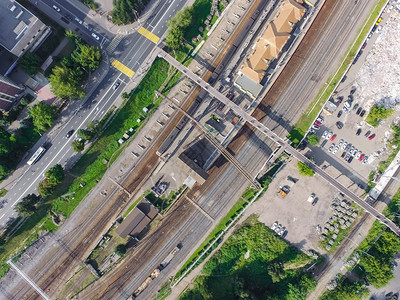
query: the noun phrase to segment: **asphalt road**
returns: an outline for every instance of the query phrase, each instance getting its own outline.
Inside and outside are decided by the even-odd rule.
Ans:
[[[51,136],[47,133],[43,134],[46,145],[50,145],[45,153],[38,162],[31,166],[27,165],[21,166],[23,172],[21,176],[7,188],[8,192],[5,198],[7,202],[0,211],[0,226],[4,225],[9,218],[18,216],[13,208],[24,196],[30,193],[37,193],[37,188],[38,184],[44,177],[45,172],[50,168],[56,164],[66,165],[69,167],[79,159],[80,155],[74,152],[70,145],[72,141],[76,139],[76,132],[80,129],[85,127],[87,123],[93,120],[100,120],[117,99],[131,79],[112,67],[110,71],[88,99],[72,104],[62,113],[62,120],[68,120],[57,129]],[[144,63],[156,44],[136,32],[124,38],[111,56],[115,58],[134,71],[139,75],[144,71],[143,69],[147,67]],[[173,12],[178,10],[185,4],[186,0],[170,0],[159,4],[158,5],[155,16],[151,18],[149,22],[143,20],[141,25],[151,31],[159,37],[163,35],[166,30],[166,24]],[[50,0],[45,0],[47,9],[43,11],[60,23],[58,13],[49,5],[52,5]],[[25,159],[25,163],[34,152],[41,145],[37,144],[32,150],[29,156]],[[116,81],[122,83],[115,91],[112,87]],[[66,134],[72,129],[74,130],[74,134],[69,138],[65,138]],[[64,6],[58,6],[58,2],[57,5],[63,13]],[[42,9],[42,1],[38,8]],[[63,5],[68,3],[63,1]],[[75,8],[74,13],[78,13]],[[83,19],[81,15],[78,16]]]

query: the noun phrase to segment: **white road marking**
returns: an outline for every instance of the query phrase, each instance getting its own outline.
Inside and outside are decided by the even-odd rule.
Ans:
[[[1,220],[3,218],[5,214],[3,214],[0,218]]]

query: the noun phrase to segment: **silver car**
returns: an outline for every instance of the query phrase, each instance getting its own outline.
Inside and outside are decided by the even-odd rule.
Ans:
[[[341,148],[343,150],[345,150],[348,144],[346,143],[348,142],[344,142]]]
[[[274,222],[275,223],[271,226],[271,230],[275,230],[275,229],[278,225],[278,221]]]
[[[335,146],[335,144],[333,143],[328,150],[328,152],[332,152]]]
[[[342,138],[339,142],[338,147],[341,148],[344,142],[344,141]]]

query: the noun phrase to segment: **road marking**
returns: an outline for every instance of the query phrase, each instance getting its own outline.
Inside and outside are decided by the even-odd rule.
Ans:
[[[0,218],[1,220],[3,218],[5,214],[3,214]]]
[[[129,77],[132,77],[134,75],[134,71],[130,69],[114,58],[112,56],[111,59],[110,57],[111,65]]]
[[[138,33],[142,35],[154,43],[157,44],[157,42],[158,42],[160,38],[152,33],[152,32],[149,31],[143,27],[141,27],[138,31]]]

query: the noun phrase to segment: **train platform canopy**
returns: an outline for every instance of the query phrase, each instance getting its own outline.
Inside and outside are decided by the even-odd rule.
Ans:
[[[146,199],[142,199],[138,204],[128,215],[118,227],[116,231],[119,236],[125,239],[128,235],[132,237],[137,237],[146,227],[157,215],[159,211]]]
[[[287,41],[291,38],[291,34],[296,23],[302,19],[307,9],[302,5],[303,1],[301,0],[284,0],[278,9],[276,16],[267,26],[263,33],[253,45],[253,51],[241,67],[238,78],[235,82],[235,85],[255,98],[262,88],[261,83],[267,72],[269,66],[271,62],[279,58],[281,52]]]

